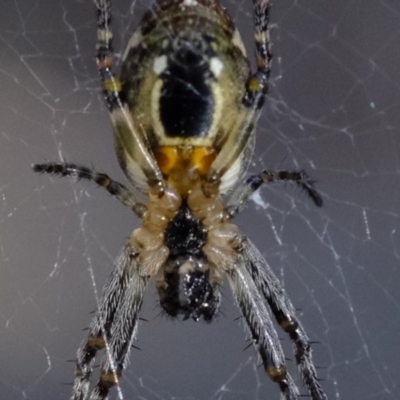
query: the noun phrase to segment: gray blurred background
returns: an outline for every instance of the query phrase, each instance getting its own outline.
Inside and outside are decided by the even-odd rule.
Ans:
[[[314,344],[314,358],[329,399],[400,400],[399,351],[400,305],[400,54],[400,4],[398,0],[274,0],[272,15],[274,60],[270,94],[259,126],[256,153],[249,172],[280,168],[308,170],[324,197],[325,206],[318,210],[302,191],[289,185],[271,185],[263,190],[236,221],[259,247],[289,293]],[[138,226],[137,218],[102,190],[91,184],[32,174],[31,163],[64,159],[96,168],[125,183],[114,154],[111,125],[101,97],[95,62],[95,13],[90,0],[2,0],[0,7],[0,340],[0,398],[5,399],[68,399],[75,365],[66,361],[73,359],[83,340],[98,296],[115,258],[132,229]],[[160,316],[157,296],[152,288],[145,299],[138,341],[122,381],[124,399],[169,400],[246,399],[279,399],[278,390],[257,367],[257,358],[252,348],[244,350],[248,336],[226,285],[221,316],[212,324],[172,321]],[[115,47],[118,57],[148,3],[114,0]],[[251,0],[226,3],[244,36],[250,56],[253,52]],[[293,360],[291,344],[284,333],[280,333],[287,357]],[[292,374],[299,378],[293,361],[287,361]]]

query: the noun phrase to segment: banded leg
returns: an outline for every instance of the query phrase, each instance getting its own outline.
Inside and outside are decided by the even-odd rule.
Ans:
[[[268,28],[270,7],[270,0],[253,0],[255,33],[256,55],[256,59],[257,71],[264,76],[267,82],[270,73],[272,56],[270,40],[270,33]]]
[[[90,181],[93,181],[108,191],[113,196],[119,200],[123,205],[129,208],[140,218],[141,218],[146,210],[146,206],[142,203],[138,202],[133,193],[127,189],[124,185],[111,179],[108,175],[94,171],[86,167],[80,166],[73,163],[58,163],[50,162],[43,164],[34,164],[33,167],[34,172],[41,173],[45,173],[53,175],[68,176],[72,177],[78,180],[82,179],[86,179]]]
[[[122,371],[125,366],[132,343],[136,335],[142,301],[147,282],[147,278],[140,276],[136,260],[132,254],[132,248],[127,243],[117,259],[115,267],[103,290],[102,300],[91,324],[86,344],[78,352],[73,391],[71,400],[84,400],[89,390],[90,378],[97,351],[105,349],[101,369],[100,378],[90,397],[91,400],[101,400],[106,399],[110,388],[118,383]]]
[[[246,261],[244,256],[239,256],[239,262],[227,273],[233,294],[239,306],[251,333],[254,344],[261,358],[265,371],[271,380],[275,382],[279,385],[282,395],[282,399],[287,400],[297,400],[299,397],[299,392],[293,380],[287,371],[285,363],[285,357],[271,319],[262,297],[245,265]]]
[[[270,70],[272,55],[270,47],[270,36],[268,27],[270,6],[270,0],[253,0],[254,10],[254,37],[256,45],[256,57],[257,71],[247,80],[245,91],[245,95],[242,101],[244,106],[249,110],[246,119],[240,129],[238,135],[231,135],[229,143],[225,144],[223,148],[213,163],[206,179],[208,184],[207,190],[211,192],[212,185],[218,184],[221,178],[240,156],[248,144],[251,137],[254,132],[254,128],[262,110],[268,90],[268,81]]]
[[[129,170],[136,170],[139,166],[144,173],[149,183],[158,187],[160,193],[163,191],[164,187],[162,174],[153,156],[149,151],[141,136],[134,127],[128,106],[123,99],[124,95],[122,86],[120,80],[113,71],[113,44],[112,46],[113,34],[111,28],[111,0],[93,0],[97,10],[97,24],[98,28],[97,39],[97,64],[102,83],[103,93],[106,105],[109,111],[114,128],[114,134],[116,142],[117,154],[120,166],[132,183],[132,175],[137,175]],[[131,142],[135,144],[134,149],[130,148]]]
[[[272,54],[270,41],[269,20],[270,6],[271,0],[253,0],[254,16],[254,37],[256,49],[256,61],[257,71],[249,80],[247,84],[247,91],[244,103],[255,110],[260,110],[263,106],[268,89],[268,80],[271,69]]]
[[[306,192],[313,201],[317,207],[321,207],[324,204],[321,196],[312,185],[316,182],[312,179],[303,171],[263,171],[261,174],[252,176],[246,180],[245,184],[238,187],[230,197],[227,203],[226,210],[230,218],[233,218],[241,211],[248,201],[253,193],[259,189],[261,185],[278,181],[293,182]]]
[[[289,335],[294,344],[295,359],[307,387],[312,400],[327,400],[327,397],[322,388],[318,379],[316,369],[312,360],[312,351],[309,339],[304,329],[296,318],[295,310],[292,304],[280,283],[262,256],[254,245],[248,239],[244,239],[242,251],[243,257],[247,261],[245,267],[251,277],[252,282],[254,282],[259,292],[262,292],[269,305],[272,312],[281,328]]]
[[[96,57],[98,69],[103,85],[103,92],[107,108],[111,112],[117,109],[121,108],[121,101],[119,97],[120,83],[116,77],[112,69],[113,65],[113,36],[111,28],[110,30],[111,20],[111,4],[110,0],[93,0],[97,9],[97,23],[98,27],[97,40],[97,53]]]

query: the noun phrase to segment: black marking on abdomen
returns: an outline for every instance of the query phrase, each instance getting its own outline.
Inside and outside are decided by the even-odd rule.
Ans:
[[[166,137],[178,137],[185,138],[194,137],[201,138],[208,134],[212,121],[215,106],[215,102],[211,84],[212,76],[209,63],[210,58],[201,52],[201,46],[197,47],[193,43],[185,42],[183,39],[180,43],[180,49],[175,52],[172,57],[168,57],[168,66],[161,76],[163,83],[161,94],[159,99],[160,113],[160,119],[165,131]]]

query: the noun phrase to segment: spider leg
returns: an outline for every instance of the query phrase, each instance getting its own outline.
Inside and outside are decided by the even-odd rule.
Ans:
[[[238,263],[231,269],[227,272],[231,288],[234,296],[240,308],[250,330],[254,344],[261,358],[265,371],[271,380],[279,384],[282,395],[282,399],[289,400],[297,400],[299,397],[299,392],[293,380],[287,371],[285,363],[285,357],[281,345],[270,316],[262,297],[251,276],[246,267],[247,259],[240,253]]]
[[[111,195],[115,197],[125,206],[129,208],[140,218],[142,217],[146,209],[146,206],[138,201],[135,197],[132,192],[127,189],[124,185],[111,179],[108,175],[94,171],[88,168],[71,163],[61,163],[50,162],[43,164],[34,164],[33,167],[34,172],[41,173],[47,173],[52,175],[69,176],[73,177],[79,180],[82,179],[86,179],[90,181],[93,181],[108,191]]]
[[[149,183],[158,187],[161,192],[163,188],[163,176],[153,156],[149,151],[143,138],[134,126],[129,108],[123,98],[124,96],[122,85],[119,79],[113,71],[113,44],[112,46],[113,34],[111,28],[111,0],[93,0],[97,10],[97,23],[98,27],[97,42],[97,64],[102,83],[104,99],[112,120],[114,127],[114,134],[116,142],[117,155],[122,169],[130,180],[134,181],[133,176],[142,180],[141,173],[143,173]]]
[[[91,323],[88,338],[85,345],[78,351],[78,355],[75,374],[75,378],[71,400],[84,400],[89,390],[90,378],[97,351],[105,349],[101,369],[100,378],[90,397],[91,400],[101,400],[106,399],[110,388],[118,383],[122,370],[126,365],[132,343],[136,336],[139,319],[139,313],[148,278],[139,275],[139,267],[128,242],[117,258],[115,268],[109,278],[103,290],[102,300]]]
[[[245,184],[238,187],[230,197],[227,203],[226,209],[230,218],[234,218],[244,207],[253,193],[259,189],[264,184],[280,181],[289,182],[293,182],[306,192],[313,201],[317,207],[321,207],[323,204],[323,199],[313,186],[314,182],[304,171],[270,171],[264,170],[260,174],[251,176],[246,180]]]
[[[254,128],[262,110],[268,90],[268,81],[272,57],[270,41],[270,36],[268,27],[270,6],[270,0],[253,0],[254,10],[254,36],[256,47],[256,60],[257,70],[254,74],[250,76],[246,84],[245,93],[243,100],[243,106],[248,109],[247,116],[237,134],[231,134],[227,142],[222,149],[213,163],[211,168],[206,178],[208,184],[214,184],[218,183],[222,176],[231,168],[234,163],[241,155],[245,154],[244,150],[248,144],[250,138],[254,131]]]
[[[108,109],[111,113],[115,108],[121,108],[119,96],[119,81],[112,70],[113,64],[113,46],[112,42],[113,38],[113,34],[110,28],[111,22],[111,4],[110,0],[94,0],[97,11],[97,24],[98,28],[97,43],[97,57],[96,55],[98,69],[103,85],[103,92],[105,101]]]
[[[253,0],[254,14],[255,37],[256,51],[256,58],[257,72],[261,79],[262,79],[267,83],[271,68],[271,64],[272,56],[270,40],[270,34],[268,26],[270,6],[271,0]]]
[[[322,388],[318,379],[316,369],[312,360],[312,351],[309,339],[304,329],[296,317],[294,308],[292,304],[277,278],[253,243],[246,238],[243,243],[242,252],[245,262],[245,267],[247,271],[251,276],[251,280],[256,286],[258,291],[262,293],[267,301],[272,312],[280,326],[290,337],[294,344],[294,349],[296,362],[302,375],[303,380],[307,387],[312,400],[327,400],[327,397]]]

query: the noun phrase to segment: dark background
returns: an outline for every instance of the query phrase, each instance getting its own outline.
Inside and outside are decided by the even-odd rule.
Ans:
[[[258,127],[256,152],[250,173],[266,168],[307,169],[324,197],[325,206],[318,210],[302,191],[289,185],[271,185],[263,190],[236,221],[255,242],[287,289],[314,344],[314,358],[329,399],[400,400],[399,376],[400,280],[400,4],[398,0],[274,0],[272,15],[274,60],[270,95]],[[113,261],[132,229],[138,225],[137,218],[102,190],[91,184],[34,175],[30,169],[32,163],[63,158],[102,170],[125,183],[114,154],[111,125],[101,97],[94,59],[96,33],[94,8],[90,0],[2,0],[0,7],[0,304],[0,391],[2,399],[68,399],[74,370],[73,359],[86,334],[82,330],[88,325],[98,297]],[[159,315],[158,299],[153,289],[146,296],[138,340],[141,351],[134,350],[122,381],[124,399],[196,399],[279,399],[278,388],[266,378],[252,348],[242,352],[247,344],[242,322],[235,319],[240,315],[226,285],[223,301],[223,315],[212,324],[171,321]],[[115,1],[115,47],[119,55],[147,4],[142,2]],[[253,51],[251,0],[227,3],[244,37],[251,56]],[[287,357],[293,359],[291,345],[284,333],[280,333]],[[293,361],[288,361],[292,374],[298,377]]]

